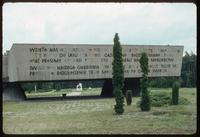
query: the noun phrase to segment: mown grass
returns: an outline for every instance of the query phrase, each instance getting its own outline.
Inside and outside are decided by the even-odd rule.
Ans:
[[[59,101],[48,101],[44,102],[36,101],[10,102],[3,102],[3,129],[4,133],[9,134],[192,134],[196,132],[196,120],[197,122],[196,113],[196,88],[180,88],[180,96],[182,96],[190,101],[190,104],[184,105],[180,105],[174,106],[170,105],[162,107],[152,107],[150,112],[143,112],[136,106],[136,102],[140,101],[140,97],[133,97],[131,106],[127,106],[125,102],[125,111],[123,115],[116,115],[113,108],[115,104],[114,98],[102,99],[79,100]],[[151,89],[151,92],[171,92],[171,89]]]
[[[76,89],[62,89],[58,91],[54,90],[49,91],[45,92],[35,92],[33,91],[29,92],[25,92],[25,93],[27,97],[27,98],[38,97],[59,97],[63,95],[61,94],[66,94],[66,95],[72,92],[76,92]],[[88,89],[84,88],[81,92],[81,96],[96,95],[100,95],[101,91],[101,89],[99,88],[94,88]]]
[[[82,96],[97,95],[100,95],[101,93],[101,88],[93,88],[89,89],[83,89],[81,93]]]
[[[45,92],[35,92],[33,91],[29,92],[25,92],[27,98],[38,97],[58,97],[63,95],[61,94],[67,94],[72,92],[76,90],[74,89],[62,89],[59,91],[53,90]]]

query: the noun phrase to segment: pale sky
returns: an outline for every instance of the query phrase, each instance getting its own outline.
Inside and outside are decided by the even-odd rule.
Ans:
[[[121,44],[138,45],[184,45],[184,51],[192,52],[196,54],[196,26],[197,28],[196,19],[196,5],[189,3],[7,3],[3,5],[3,52],[10,49],[13,43],[36,43],[59,44],[113,44],[113,38],[116,31],[119,35]]]

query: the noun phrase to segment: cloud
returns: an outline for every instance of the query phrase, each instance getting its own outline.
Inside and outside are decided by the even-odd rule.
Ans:
[[[180,44],[185,46],[185,50],[196,52],[196,8],[194,4],[172,3],[159,3],[155,4],[145,3],[90,3],[60,3],[54,4],[50,3],[44,4],[22,3],[11,3],[3,5],[3,52],[11,48],[12,44],[16,42],[25,43],[67,43],[78,44],[82,43],[86,44],[112,44],[113,42],[114,33],[118,32],[119,34],[121,43],[125,44],[160,45],[172,44],[175,45]]]

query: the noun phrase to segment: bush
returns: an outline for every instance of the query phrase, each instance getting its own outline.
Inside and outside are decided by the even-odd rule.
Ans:
[[[127,105],[131,105],[132,101],[132,91],[131,90],[127,90],[126,95],[126,99]]]
[[[190,101],[188,99],[181,97],[179,99],[179,105],[186,105],[190,104]]]
[[[151,105],[155,107],[161,107],[162,106],[169,105],[171,102],[170,94],[169,94],[165,92],[159,92],[157,93],[151,94]]]
[[[179,83],[178,82],[174,82],[173,84],[172,91],[172,105],[178,105],[179,91]]]
[[[170,95],[170,93],[164,92],[158,92],[160,91],[152,93],[151,94],[151,106],[156,107],[160,107],[165,106],[172,105],[172,99]],[[190,101],[188,99],[181,97],[179,99],[179,105],[186,105],[190,104]],[[137,103],[137,107],[141,107],[140,106],[141,101],[138,101]]]

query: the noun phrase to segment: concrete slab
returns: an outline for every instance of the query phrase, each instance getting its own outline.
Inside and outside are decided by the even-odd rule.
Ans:
[[[13,44],[9,54],[8,63],[8,74],[10,82],[31,81],[41,81],[64,80],[105,79],[112,78],[112,63],[113,59],[112,54],[113,45],[101,45],[67,44]],[[125,68],[124,74],[125,78],[137,78],[141,77],[141,71],[139,61],[142,52],[147,52],[149,59],[149,66],[150,70],[149,77],[172,76],[180,76],[181,69],[182,65],[183,46],[154,45],[153,45],[122,45],[123,61]]]
[[[23,89],[22,88],[19,83],[8,83],[3,90],[3,101],[21,101],[26,99],[26,96]]]

